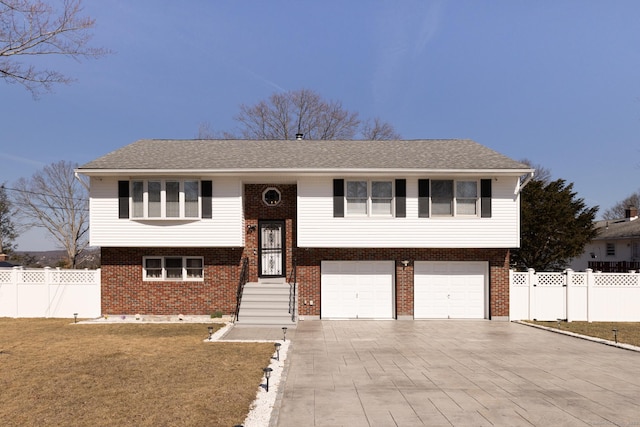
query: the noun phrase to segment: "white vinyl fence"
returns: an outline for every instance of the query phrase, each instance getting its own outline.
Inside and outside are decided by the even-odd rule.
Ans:
[[[640,274],[635,272],[625,273],[599,273],[588,269],[584,272],[576,272],[569,270],[560,273],[538,272],[531,269],[526,272],[510,271],[510,320],[529,320],[552,321],[560,319],[568,321],[640,321]]]
[[[81,318],[92,318],[101,316],[101,293],[100,270],[72,270],[47,268],[41,269],[23,269],[18,266],[11,269],[0,269],[0,317],[13,317],[17,318],[30,317],[73,318],[75,313]]]

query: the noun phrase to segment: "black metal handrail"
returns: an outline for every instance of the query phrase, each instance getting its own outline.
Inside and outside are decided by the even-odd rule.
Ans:
[[[248,258],[246,257],[242,259],[240,275],[238,284],[236,306],[235,314],[234,318],[234,322],[238,320],[240,305],[242,297],[244,286],[248,280]]]
[[[292,322],[295,322],[296,300],[297,275],[297,265],[294,257],[291,273],[290,271],[288,282],[290,287],[289,304],[289,314],[291,314],[291,318]]]

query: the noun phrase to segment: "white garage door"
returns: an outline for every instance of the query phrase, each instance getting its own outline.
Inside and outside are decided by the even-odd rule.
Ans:
[[[431,318],[438,319],[458,318],[463,319],[481,319],[486,317],[488,302],[488,262],[438,262],[416,261],[414,265],[414,318],[423,319]]]
[[[321,317],[325,319],[390,319],[394,317],[394,261],[321,261]]]

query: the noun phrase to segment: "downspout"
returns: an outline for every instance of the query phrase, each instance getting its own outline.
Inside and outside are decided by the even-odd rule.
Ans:
[[[532,171],[527,174],[526,177],[523,182],[521,182],[516,192],[516,195],[520,194],[520,193],[525,186],[532,180],[534,176],[534,172]]]

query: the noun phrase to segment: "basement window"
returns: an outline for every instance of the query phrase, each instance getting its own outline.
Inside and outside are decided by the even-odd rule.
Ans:
[[[182,257],[178,256],[156,257],[143,257],[143,280],[148,281],[201,281],[204,279],[203,274],[203,257]]]

